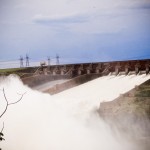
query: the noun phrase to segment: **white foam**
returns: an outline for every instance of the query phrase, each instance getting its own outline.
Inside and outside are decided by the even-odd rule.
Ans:
[[[136,85],[140,84],[150,78],[150,76],[139,75],[141,76],[126,76],[115,77],[113,76],[103,77],[84,84],[53,96],[34,91],[27,87],[23,85],[21,81],[17,77],[11,76],[4,79],[0,79],[0,90],[4,87],[8,99],[11,103],[20,97],[15,93],[22,93],[27,92],[26,94],[20,102],[14,105],[10,105],[7,111],[4,116],[0,120],[1,127],[4,120],[5,124],[4,133],[6,141],[0,142],[0,148],[7,150],[75,150],[113,150],[111,149],[120,150],[131,150],[136,149],[135,145],[126,141],[123,137],[118,140],[112,133],[110,128],[95,114],[91,110],[98,108],[101,101],[105,101],[114,99],[121,93],[125,92],[131,89]],[[0,91],[0,112],[4,111],[5,104],[5,100],[2,91]]]
[[[139,85],[149,79],[150,79],[150,75],[146,76],[147,75],[140,75],[138,76],[134,75],[128,76],[123,75],[119,76],[104,76],[89,82],[73,88],[60,93],[52,97],[56,98],[56,101],[64,107],[70,109],[70,112],[83,114],[84,111],[86,114],[94,108],[98,108],[100,104],[100,102],[113,100],[119,96],[119,95],[124,93],[132,89],[137,85]]]

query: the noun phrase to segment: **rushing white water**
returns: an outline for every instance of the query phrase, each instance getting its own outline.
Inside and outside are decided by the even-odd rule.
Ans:
[[[0,125],[2,128],[2,122],[5,121],[5,127],[3,132],[6,140],[0,143],[0,148],[3,148],[3,150],[46,150],[113,150],[111,149],[120,150],[137,150],[137,147],[131,141],[127,141],[124,137],[116,138],[114,134],[111,130],[100,118],[93,110],[97,109],[101,101],[108,101],[112,100],[121,94],[131,89],[149,79],[150,79],[150,76],[143,75],[137,76],[119,76],[118,77],[112,76],[102,77],[74,88],[68,90],[53,96],[51,96],[48,94],[44,94],[37,91],[31,89],[23,85],[21,81],[17,77],[11,76],[4,78],[0,78],[0,89],[5,88],[6,96],[10,103],[16,100],[21,96],[16,93],[22,93],[27,92],[19,103],[9,106],[7,111],[4,116],[0,120]],[[3,112],[6,102],[3,95],[3,91],[0,91],[0,112]]]

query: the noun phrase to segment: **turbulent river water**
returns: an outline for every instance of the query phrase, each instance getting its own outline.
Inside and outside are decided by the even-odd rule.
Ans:
[[[149,79],[150,79],[150,76],[142,75],[136,76],[132,75],[130,76],[110,76],[102,77],[73,88],[52,96],[44,93],[33,90],[23,84],[20,79],[16,76],[12,76],[0,78],[0,114],[4,111],[6,104],[3,93],[2,89],[5,88],[5,93],[9,103],[16,101],[20,98],[20,94],[26,92],[21,101],[14,105],[9,106],[6,112],[0,120],[0,130],[2,127],[4,121],[4,130],[3,130],[5,141],[0,142],[0,147],[4,150],[73,150],[136,150],[139,148],[133,142],[128,140],[122,135],[118,133],[116,137],[115,133],[111,129],[99,116],[95,110],[99,109],[100,102],[106,101],[110,101],[117,97],[121,94],[126,92],[138,85]]]

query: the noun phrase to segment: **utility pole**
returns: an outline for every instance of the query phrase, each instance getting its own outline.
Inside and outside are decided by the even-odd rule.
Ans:
[[[29,57],[26,53],[26,67],[29,67]]]
[[[48,62],[48,66],[50,66],[50,62],[51,60],[49,56],[47,58]]]
[[[60,58],[58,54],[56,56],[56,65],[59,65],[59,58]]]
[[[21,55],[19,61],[20,59],[20,68],[24,67],[23,66],[23,57]]]
[[[48,63],[48,69],[50,69],[50,62],[51,60],[49,56],[47,57]]]

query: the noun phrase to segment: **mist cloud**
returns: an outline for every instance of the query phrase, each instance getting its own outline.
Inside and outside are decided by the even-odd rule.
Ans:
[[[27,92],[19,103],[8,108],[7,112],[0,121],[0,126],[4,120],[5,124],[4,134],[6,141],[1,142],[1,148],[9,150],[34,150],[32,149],[40,150],[42,149],[47,150],[51,149],[56,150],[100,150],[98,149],[107,150],[138,150],[138,147],[130,140],[129,142],[118,130],[119,139],[111,129],[104,121],[100,119],[98,115],[93,111],[98,104],[105,98],[109,100],[118,95],[120,91],[128,90],[136,84],[140,84],[150,77],[148,76],[116,77],[110,76],[101,78],[85,84],[81,86],[69,90],[63,93],[63,92],[55,96],[51,96],[48,94],[44,94],[33,90],[23,85],[19,78],[15,76],[10,76],[6,78],[0,78],[0,89],[5,88],[6,93],[8,100],[15,101],[18,97],[17,92],[22,93]],[[0,113],[5,105],[4,101],[5,102],[2,91],[0,94]],[[94,89],[98,82],[103,91],[98,88]],[[91,90],[87,92],[91,86],[94,91]],[[117,89],[118,85],[123,88]],[[127,82],[127,81],[132,79],[132,82]],[[86,89],[86,93],[82,92]],[[100,98],[96,96],[101,95]],[[108,89],[105,88],[107,85]],[[124,87],[122,87],[123,83]]]

